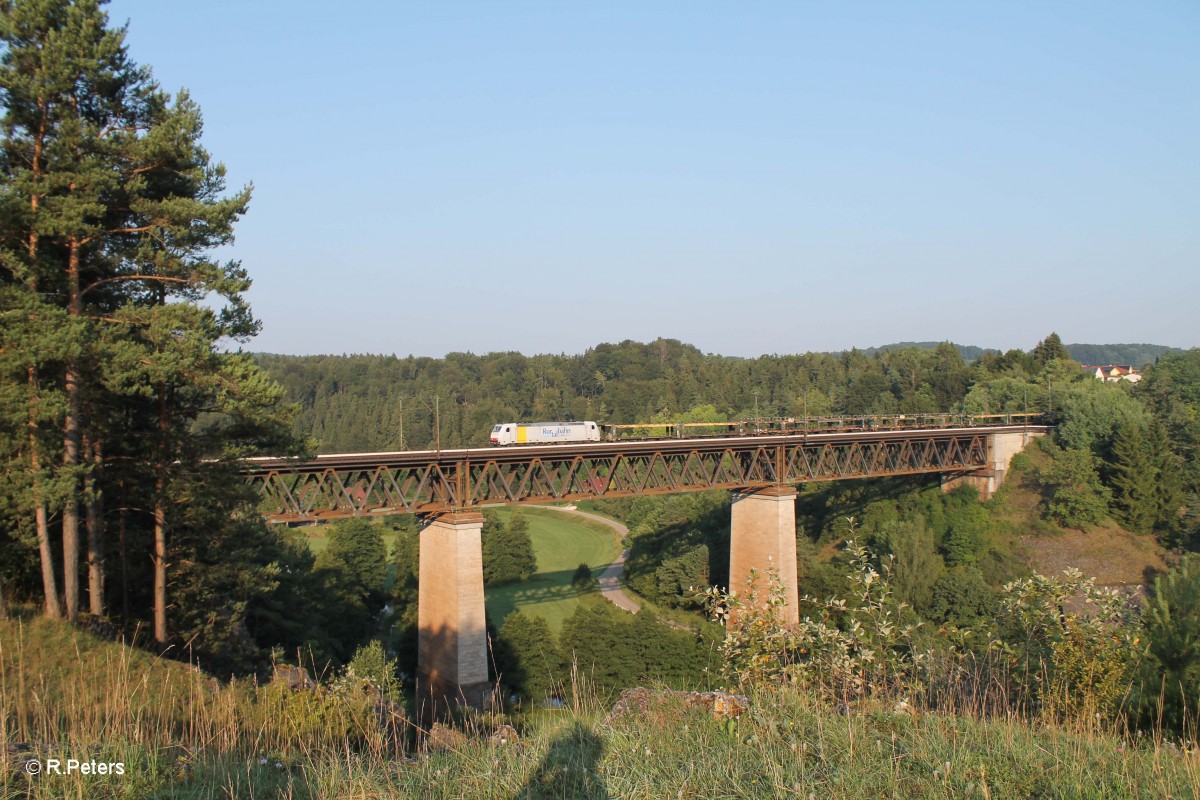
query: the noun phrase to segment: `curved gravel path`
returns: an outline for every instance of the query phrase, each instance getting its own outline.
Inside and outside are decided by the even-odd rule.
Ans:
[[[611,562],[598,579],[602,595],[616,606],[631,613],[637,613],[641,606],[627,596],[621,588],[620,583],[628,550],[623,550],[615,560]],[[603,516],[579,510],[573,507],[568,508],[551,506],[542,507],[583,517],[603,524],[611,528],[618,535],[618,541],[623,541],[628,532],[627,526]]]

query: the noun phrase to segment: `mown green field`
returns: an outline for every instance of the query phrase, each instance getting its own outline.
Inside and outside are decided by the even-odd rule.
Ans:
[[[563,620],[573,612],[581,593],[570,584],[574,573],[581,563],[587,563],[597,578],[619,553],[620,547],[613,531],[598,523],[559,512],[529,507],[520,510],[528,519],[530,533],[538,563],[538,571],[529,581],[486,589],[486,606],[488,617],[498,627],[506,616],[517,609],[543,617],[557,633]],[[304,530],[309,546],[315,555],[320,553],[329,545],[324,526],[313,526]],[[396,535],[385,527],[383,536],[390,558],[394,550]],[[505,507],[493,509],[506,525],[515,509]]]
[[[324,525],[315,525],[304,529],[308,545],[314,555],[318,555],[328,547],[329,542]],[[395,551],[396,534],[386,526],[381,534],[387,548],[389,563]]]
[[[619,543],[613,533],[599,524],[560,512],[534,508],[520,509],[528,518],[530,534],[538,561],[538,571],[529,581],[498,587],[488,587],[485,592],[488,618],[498,627],[506,616],[516,609],[543,617],[556,632],[574,609],[581,594],[570,584],[574,573],[582,562],[591,567],[593,576],[598,577],[619,553]],[[506,524],[514,510],[506,507],[495,509]]]

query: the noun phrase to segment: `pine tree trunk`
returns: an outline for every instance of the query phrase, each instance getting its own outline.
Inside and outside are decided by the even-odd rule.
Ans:
[[[166,483],[164,476],[166,467],[165,459],[160,457],[156,466],[156,472],[154,514],[154,557],[153,614],[155,641],[164,645],[167,641],[166,596],[166,519],[165,503]],[[157,388],[159,404],[159,414],[160,454],[167,450],[165,441],[167,426],[166,401],[166,389],[161,381]]]
[[[92,615],[104,616],[104,608],[105,560],[102,499],[97,486],[102,460],[99,442],[88,442],[88,448],[93,466],[93,471],[87,480],[87,496],[86,509],[89,610]]]
[[[29,421],[30,465],[33,476],[33,489],[35,497],[35,520],[44,591],[44,608],[46,616],[51,619],[61,618],[61,608],[54,568],[54,562],[50,542],[48,515],[44,499],[41,494],[39,473],[41,468],[38,452],[36,411],[35,413],[32,400]],[[36,370],[31,366],[28,371],[29,382],[31,387],[31,398],[36,398],[37,384]]]
[[[50,543],[47,508],[43,502],[39,502],[35,510],[35,516],[45,598],[44,610],[48,619],[61,619],[62,612],[54,569],[53,555],[51,550]]]
[[[166,520],[165,503],[163,496],[165,489],[164,481],[160,477],[156,482],[156,498],[154,508],[154,553],[153,558],[154,568],[153,591],[153,620],[155,641],[161,644],[167,643],[166,594]]]
[[[64,446],[63,463],[70,481],[62,515],[64,601],[67,619],[77,620],[79,608],[79,482],[73,476],[80,462],[81,412],[81,392],[79,363],[74,357],[67,362],[65,373],[66,412],[64,420]],[[68,309],[70,316],[77,318],[82,315],[79,272],[80,266],[79,243],[72,237],[69,247],[68,264]]]
[[[122,603],[122,629],[126,631],[129,621],[129,593],[128,566],[126,542],[126,524],[127,502],[124,484],[123,480],[120,484],[120,504],[118,520],[118,534],[121,577]]]
[[[38,426],[36,409],[38,386],[36,366],[29,366],[28,373],[31,406],[29,419],[30,463],[32,472],[35,509],[35,521],[43,581],[45,615],[51,619],[60,619],[62,611],[55,573],[53,556],[50,544],[48,514],[44,498],[41,493],[39,476],[41,465],[38,453],[37,432]],[[39,235],[36,223],[40,198],[37,192],[41,169],[41,160],[46,128],[47,109],[45,102],[39,101],[41,117],[38,133],[34,138],[31,164],[33,189],[30,198],[31,215],[33,220],[28,243],[28,255],[31,274],[36,274],[36,265],[39,249]],[[30,278],[29,289],[36,294],[38,290],[36,279]]]

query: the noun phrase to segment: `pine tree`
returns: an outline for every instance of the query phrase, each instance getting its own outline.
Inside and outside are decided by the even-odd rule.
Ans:
[[[1156,529],[1173,534],[1180,525],[1180,512],[1184,505],[1184,470],[1179,458],[1173,452],[1165,427],[1156,420],[1151,424],[1146,441],[1148,458],[1155,470],[1154,500],[1155,516],[1154,525]]]
[[[34,512],[39,540],[49,540],[47,517],[57,510],[61,519],[63,599],[68,617],[79,613],[80,528],[87,525],[89,604],[94,614],[104,611],[104,498],[118,486],[130,494],[126,507],[149,509],[153,532],[154,638],[167,641],[167,590],[171,531],[188,536],[185,490],[219,459],[241,454],[256,444],[286,443],[280,389],[263,377],[248,359],[218,351],[221,339],[243,341],[258,330],[243,297],[250,283],[239,264],[217,262],[209,253],[232,240],[232,226],[248,206],[249,189],[225,197],[224,170],[200,145],[201,113],[184,92],[172,99],[126,53],[123,29],[111,29],[99,0],[13,0],[0,6],[0,82],[4,111],[0,169],[0,288],[25,294],[20,303],[6,299],[2,308],[29,307],[38,297],[65,318],[56,335],[41,343],[24,359],[28,440],[25,450],[9,448],[4,457],[24,464],[25,507]],[[52,570],[42,564],[48,614],[56,603]],[[128,515],[131,527],[142,528],[148,520],[141,513]],[[218,500],[232,509],[247,498],[231,496]]]
[[[1158,471],[1148,451],[1146,437],[1140,425],[1124,425],[1118,432],[1112,448],[1111,457],[1106,465],[1107,482],[1112,491],[1112,505],[1115,515],[1127,529],[1139,533],[1149,533],[1153,528],[1158,518],[1158,499],[1157,495]]]
[[[1040,367],[1045,367],[1055,360],[1070,360],[1070,354],[1058,334],[1053,332],[1035,346],[1032,352],[1033,358]]]
[[[567,679],[566,668],[555,637],[547,622],[542,617],[515,611],[506,617],[497,635],[504,644],[507,663],[498,665],[501,680],[520,696],[537,702],[546,699],[561,689]]]
[[[513,513],[508,524],[503,524],[494,512],[485,511],[481,539],[484,580],[486,585],[498,585],[526,580],[537,571],[536,557],[528,530],[528,520],[519,512]]]
[[[1153,724],[1160,724],[1177,731],[1194,730],[1200,695],[1200,557],[1192,553],[1167,574],[1156,578],[1143,618],[1144,632],[1147,644],[1140,666],[1140,679],[1135,686],[1135,699],[1145,720]]]
[[[379,526],[363,519],[353,519],[340,522],[329,527],[329,545],[316,561],[319,567],[336,566],[344,571],[347,576],[358,588],[364,598],[375,600],[382,589],[387,572],[387,552]]]

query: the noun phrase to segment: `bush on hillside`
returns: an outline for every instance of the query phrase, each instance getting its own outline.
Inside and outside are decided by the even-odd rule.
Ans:
[[[961,626],[971,626],[991,620],[997,608],[997,594],[986,582],[980,570],[973,566],[960,566],[946,571],[935,581],[931,589],[932,598],[928,611],[929,618],[938,622],[949,622]]]
[[[852,588],[847,597],[804,598],[804,603],[817,610],[814,615],[805,615],[795,627],[781,622],[780,613],[787,601],[784,587],[775,576],[764,586],[759,576],[751,574],[750,589],[742,597],[711,588],[705,593],[706,604],[713,617],[726,625],[726,636],[721,646],[723,682],[740,690],[772,685],[798,684],[831,701],[845,701],[867,695],[907,695],[917,686],[917,666],[924,656],[913,648],[913,634],[919,624],[902,624],[899,617],[907,605],[893,599],[889,558],[881,570],[876,570],[872,553],[851,541],[845,546],[853,567],[848,579]]]
[[[1127,599],[1111,588],[1095,587],[1094,578],[1085,578],[1078,569],[1067,569],[1061,577],[1035,575],[1005,585],[997,617],[999,638],[993,643],[1007,661],[1016,704],[1038,709],[1056,719],[1082,720],[1115,713],[1126,691],[1134,654],[1136,609]]]
[[[1111,500],[1111,491],[1101,482],[1098,471],[1099,462],[1089,449],[1063,449],[1043,439],[1037,443],[1051,456],[1051,463],[1038,472],[1038,481],[1044,492],[1043,517],[1066,527],[1088,530],[1104,520]]]

